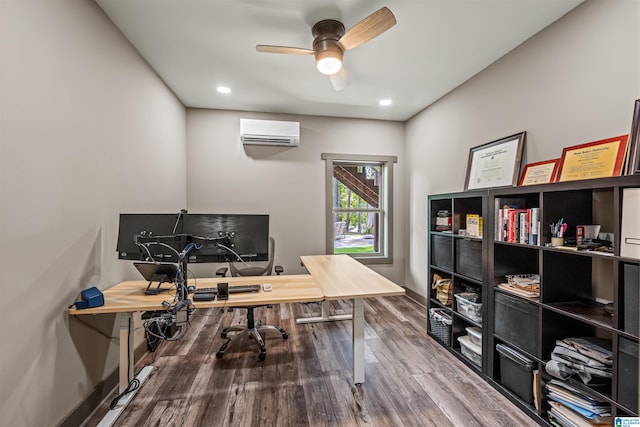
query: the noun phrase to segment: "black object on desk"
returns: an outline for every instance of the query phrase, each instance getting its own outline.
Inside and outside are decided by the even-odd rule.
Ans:
[[[216,294],[212,293],[196,293],[192,296],[193,301],[212,301],[216,298]]]
[[[257,292],[260,288],[260,284],[248,284],[246,285],[236,285],[228,286],[228,293],[231,294],[236,293]],[[194,293],[196,294],[203,293],[209,293],[218,294],[218,287],[211,287],[209,288],[197,288]]]
[[[221,282],[223,283],[218,283],[218,290],[217,294],[218,300],[228,300],[229,290],[229,286],[227,282]]]

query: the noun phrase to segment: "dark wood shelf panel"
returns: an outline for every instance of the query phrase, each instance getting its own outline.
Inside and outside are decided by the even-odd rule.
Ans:
[[[452,311],[453,316],[460,319],[464,320],[465,322],[478,327],[482,328],[482,323],[470,319],[461,313],[456,311]]]
[[[565,314],[572,318],[586,322],[591,324],[609,329],[615,329],[613,323],[613,317],[604,311],[604,305],[596,302],[581,300],[572,301],[543,304],[544,306],[561,314]]]
[[[493,240],[493,243],[497,245],[501,245],[517,247],[529,248],[533,250],[536,250],[544,247],[545,246],[537,245],[525,244],[519,243],[502,241],[498,240]]]
[[[536,303],[536,304],[540,302],[540,298],[538,297],[529,297],[508,291],[501,288],[497,287],[497,285],[494,285],[494,291],[507,295],[514,297],[516,297],[529,302]]]
[[[445,309],[449,311],[452,311],[452,306],[449,305],[449,306],[442,304],[441,302],[434,298],[430,298],[429,301],[429,308],[440,308]]]

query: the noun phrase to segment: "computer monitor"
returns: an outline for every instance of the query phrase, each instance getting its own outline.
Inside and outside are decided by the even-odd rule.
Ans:
[[[148,245],[151,255],[151,260],[149,254],[142,250],[136,243],[136,239],[142,235],[147,236],[171,236],[177,233],[182,233],[183,225],[183,218],[178,218],[179,214],[120,214],[118,239],[117,246],[118,258],[128,260],[137,260],[175,262],[177,261],[177,256],[173,250],[162,245]],[[183,248],[179,247],[179,242],[175,245],[169,245],[179,251]]]
[[[189,242],[196,243],[200,249],[194,249],[189,252],[187,259],[188,263],[218,263],[237,261],[236,253],[245,261],[269,261],[269,214],[189,214],[185,212],[175,214],[120,214],[120,221],[117,247],[118,259],[159,262],[178,262],[178,255]],[[139,246],[136,242],[143,242],[146,249]]]
[[[192,236],[193,242],[198,242],[200,238],[213,238],[230,235],[230,244],[218,245],[204,244],[201,249],[192,251],[189,256],[188,262],[222,262],[237,261],[236,256],[226,248],[228,247],[247,261],[267,261],[269,256],[269,215],[263,214],[187,214],[184,219],[184,232]]]

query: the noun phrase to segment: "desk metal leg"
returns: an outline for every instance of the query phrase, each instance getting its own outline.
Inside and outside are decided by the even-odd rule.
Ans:
[[[364,340],[364,303],[363,299],[353,299],[352,329],[353,357],[353,380],[355,384],[363,383],[365,378],[365,370],[364,349],[365,345]]]
[[[295,320],[299,324],[311,323],[326,322],[332,321],[347,320],[352,319],[352,314],[336,315],[329,315],[329,301],[321,301],[321,317],[299,318]]]
[[[120,331],[119,335],[120,339],[119,360],[119,383],[118,392],[119,394],[126,390],[129,384],[129,379],[134,377],[134,355],[133,312],[120,313]],[[123,411],[136,394],[153,369],[153,366],[145,366],[136,377],[139,382],[138,388],[122,397],[120,399],[116,406],[107,413],[98,425],[98,427],[108,427],[112,426]]]

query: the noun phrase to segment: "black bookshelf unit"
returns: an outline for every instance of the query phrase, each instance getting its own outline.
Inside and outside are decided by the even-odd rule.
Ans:
[[[482,372],[486,363],[482,356],[468,353],[463,354],[459,338],[467,334],[467,328],[485,329],[486,315],[483,301],[486,294],[483,278],[486,274],[487,263],[486,256],[487,252],[485,234],[486,226],[482,226],[482,236],[471,236],[466,233],[466,221],[468,215],[476,215],[485,220],[487,215],[487,191],[439,195],[429,197],[428,210],[428,255],[429,277],[432,282],[434,275],[451,279],[452,289],[451,303],[447,305],[436,299],[436,291],[432,288],[429,299],[429,309],[434,309],[449,316],[451,323],[446,331],[444,325],[430,315],[428,328],[431,334],[475,370]],[[438,213],[449,212],[451,219],[450,230],[440,230],[438,224]],[[460,300],[460,294],[471,294],[479,296],[476,301]],[[483,304],[479,309],[479,304]]]
[[[611,354],[611,382],[596,385],[585,383],[574,375],[564,381],[573,388],[584,391],[611,406],[611,417],[638,417],[638,296],[640,259],[620,257],[623,197],[625,188],[640,188],[640,175],[428,196],[428,281],[436,274],[452,278],[454,295],[471,287],[478,289],[482,299],[482,319],[477,323],[458,313],[455,296],[452,306],[446,306],[436,299],[432,289],[427,310],[439,309],[451,315],[450,340],[441,343],[542,425],[551,425],[549,418],[552,403],[548,397],[548,384],[557,378],[547,373],[545,368],[559,340],[581,337],[600,341]],[[469,358],[462,354],[459,340],[469,325],[482,329],[482,351],[481,364],[470,363]],[[519,390],[505,348],[522,355],[533,386]],[[608,239],[598,239],[593,245],[576,247],[576,225],[600,225],[600,233]],[[479,212],[483,218],[483,239],[460,236],[458,231],[464,227],[465,215]],[[515,293],[505,284],[515,277],[539,277],[538,295]],[[560,246],[551,246],[551,224],[561,221],[568,224]],[[450,231],[436,231],[437,211],[451,210],[452,226]],[[519,227],[506,220],[500,209],[507,208]],[[531,217],[537,219],[539,227],[530,222]],[[434,321],[429,318],[430,332]],[[443,336],[429,332],[436,338]],[[537,236],[529,235],[536,230]]]

